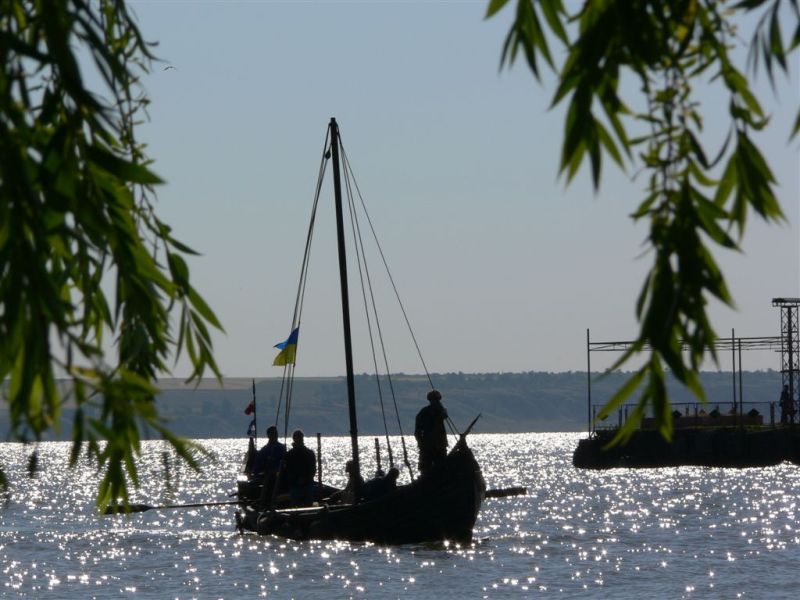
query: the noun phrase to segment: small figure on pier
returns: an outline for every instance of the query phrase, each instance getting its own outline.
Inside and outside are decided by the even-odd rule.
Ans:
[[[795,411],[791,397],[790,397],[788,385],[784,385],[779,400],[779,404],[781,411],[781,424],[787,424],[794,421],[793,417],[796,411]]]
[[[444,423],[448,416],[446,410],[441,403],[442,394],[435,389],[426,394],[429,405],[421,409],[416,417],[415,426],[415,437],[417,441],[419,450],[419,467],[422,477],[430,472],[434,467],[445,459],[447,452],[447,436]]]

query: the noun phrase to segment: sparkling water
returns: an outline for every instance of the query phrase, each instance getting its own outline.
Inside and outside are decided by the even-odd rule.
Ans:
[[[39,470],[32,478],[27,476],[27,458],[34,447],[0,443],[0,457],[11,482],[8,502],[0,512],[0,560],[3,576],[0,595],[45,598],[325,598],[524,598],[536,596],[607,596],[615,598],[748,597],[795,597],[800,578],[800,469],[790,464],[758,469],[727,469],[692,467],[637,470],[584,471],[571,466],[571,454],[582,434],[570,433],[470,435],[469,440],[490,488],[527,486],[529,495],[486,500],[476,523],[474,544],[466,548],[437,544],[393,547],[337,542],[296,542],[235,532],[233,505],[148,511],[128,516],[101,516],[92,503],[99,476],[88,464],[68,470],[69,443],[46,443],[39,445]],[[140,488],[133,493],[132,502],[156,505],[228,500],[247,445],[244,440],[202,440],[212,456],[204,457],[200,474],[183,467],[174,472],[171,490],[164,484],[161,442],[144,442]],[[349,438],[323,438],[323,473],[326,483],[342,486]],[[365,437],[361,444],[365,474],[375,470],[373,439]],[[395,438],[393,448],[397,456],[401,447]]]

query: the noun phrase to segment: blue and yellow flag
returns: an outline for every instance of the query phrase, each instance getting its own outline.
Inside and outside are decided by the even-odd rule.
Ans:
[[[296,327],[291,333],[287,340],[273,346],[281,350],[274,360],[273,363],[274,366],[282,366],[290,364],[295,364],[299,327]]]

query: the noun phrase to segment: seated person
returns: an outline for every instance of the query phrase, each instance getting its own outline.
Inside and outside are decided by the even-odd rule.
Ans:
[[[313,491],[314,477],[316,473],[316,454],[304,445],[304,433],[298,429],[293,434],[292,448],[287,452],[284,460],[285,468],[284,474],[289,490],[292,506],[311,506],[314,500]]]
[[[286,453],[286,446],[278,440],[278,429],[274,426],[269,426],[266,431],[268,442],[256,453],[251,470],[252,478],[259,479],[267,472],[276,474],[279,471],[281,463]]]
[[[272,505],[276,489],[279,484],[279,475],[282,463],[287,451],[285,445],[278,441],[278,431],[275,426],[271,426],[266,430],[268,441],[257,453],[254,460],[252,472],[252,477],[263,484],[259,498],[259,504],[263,507],[268,507]]]
[[[345,466],[345,470],[348,476],[348,481],[344,489],[333,494],[329,497],[328,502],[335,503],[351,504],[355,502],[357,492],[362,489],[365,483],[363,477],[358,473],[354,473],[354,461],[348,460]]]
[[[398,468],[392,467],[384,477],[377,477],[368,481],[362,485],[361,499],[364,501],[374,500],[390,493],[396,489],[399,472]]]

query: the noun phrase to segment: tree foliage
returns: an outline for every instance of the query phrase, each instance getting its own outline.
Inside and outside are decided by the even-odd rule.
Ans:
[[[516,0],[516,14],[502,51],[501,65],[511,65],[521,53],[538,80],[544,63],[557,72],[558,81],[552,105],[567,104],[560,170],[570,182],[587,157],[595,188],[599,187],[604,155],[622,167],[634,164],[649,175],[644,197],[631,218],[650,222],[648,242],[654,258],[635,307],[641,329],[634,345],[611,369],[616,369],[635,354],[648,353],[648,359],[597,415],[603,419],[638,391],[637,407],[614,441],[628,438],[650,404],[664,437],[671,437],[672,417],[665,382],[666,367],[702,401],[705,397],[697,372],[706,354],[715,357],[715,333],[706,310],[710,297],[732,306],[733,300],[713,255],[714,246],[739,250],[749,214],[754,211],[767,222],[785,219],[774,192],[775,179],[753,136],[770,122],[740,65],[736,65],[737,48],[749,44],[748,60],[753,71],[762,65],[773,83],[777,68],[787,73],[787,58],[800,44],[800,11],[797,0],[742,0],[734,3],[717,0],[587,0],[574,15],[568,12],[560,0]],[[707,86],[718,86],[727,96],[728,134],[720,147],[710,149],[703,139],[703,112],[698,91]],[[758,18],[752,40],[742,40],[737,24],[746,16]],[[508,4],[508,0],[490,0],[487,11],[488,19]],[[788,14],[794,17],[788,40],[781,29],[781,18]],[[638,82],[638,88],[619,85],[623,76]],[[553,44],[563,46],[564,52],[550,50]],[[791,135],[800,129],[800,114]],[[554,56],[565,56],[560,64]]]
[[[4,0],[0,20],[0,372],[14,440],[37,441],[49,429],[58,427],[62,403],[69,401],[77,406],[72,427],[72,465],[83,455],[96,462],[100,476],[98,503],[127,502],[129,483],[138,484],[135,459],[140,453],[140,435],[146,430],[160,434],[183,459],[194,466],[193,445],[172,435],[159,416],[154,400],[156,376],[168,372],[170,357],[187,351],[194,368],[191,378],[200,377],[207,367],[219,376],[213,357],[209,327],[220,328],[217,318],[191,284],[185,256],[194,253],[174,238],[169,227],[155,215],[153,186],[161,183],[134,133],[149,102],[138,81],[154,59],[123,1],[107,0],[72,0],[61,2]],[[71,385],[57,385],[57,378],[66,376]],[[89,74],[80,65],[93,65],[96,72]],[[93,90],[86,84],[88,79],[98,82]],[[113,361],[106,349],[113,346]]]

